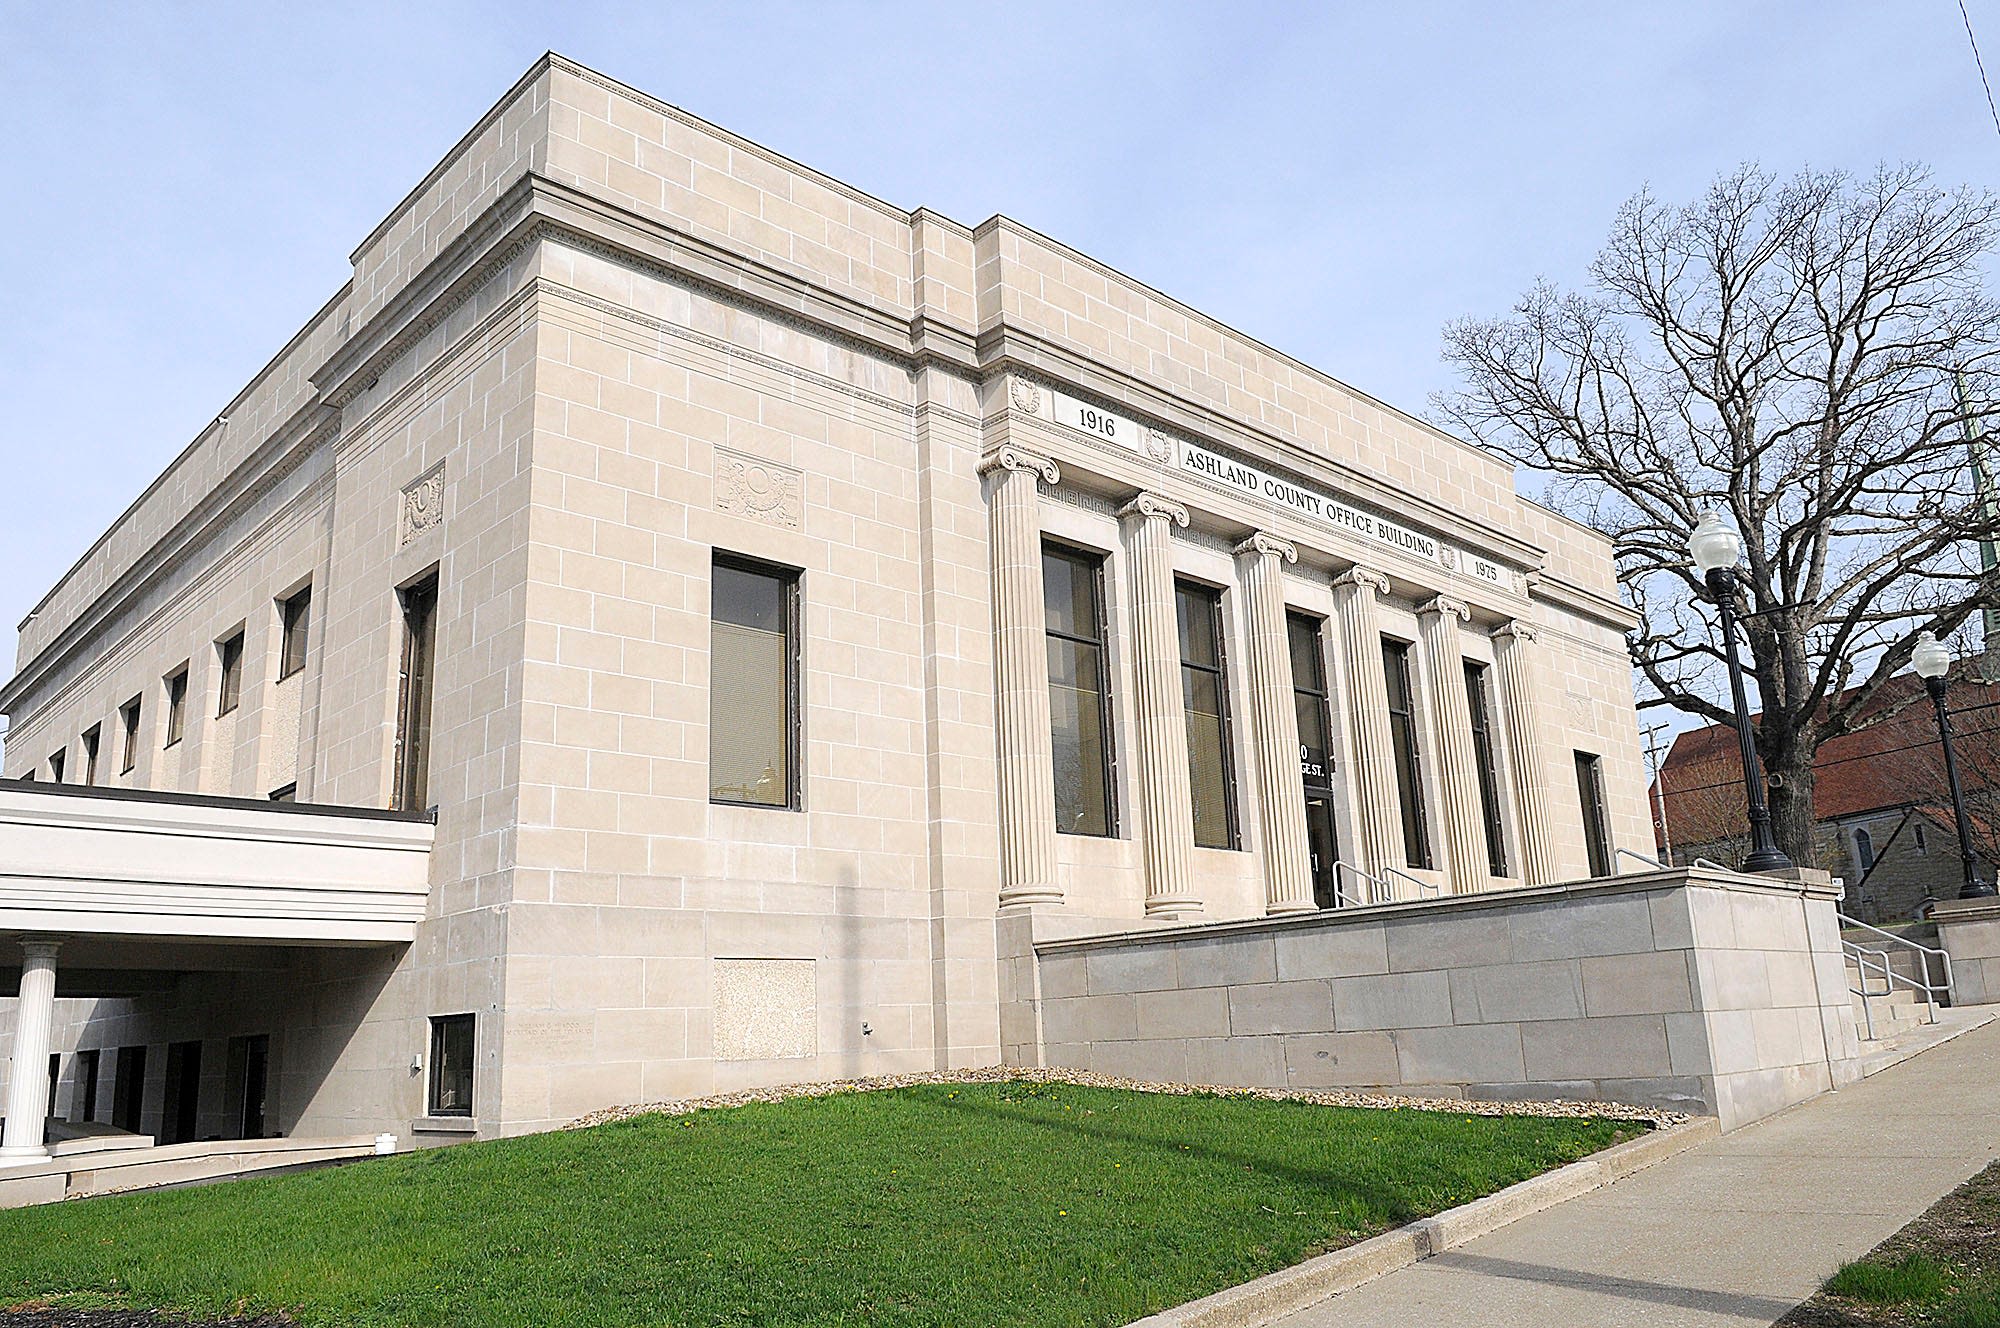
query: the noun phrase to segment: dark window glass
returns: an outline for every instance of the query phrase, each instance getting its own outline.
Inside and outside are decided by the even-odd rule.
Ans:
[[[66,749],[57,751],[49,757],[48,764],[51,781],[58,784],[63,783],[66,763]]]
[[[268,796],[271,802],[296,802],[297,786],[296,782],[292,782],[272,791]]]
[[[1579,751],[1574,754],[1583,825],[1591,877],[1600,878],[1612,875],[1611,851],[1602,779],[1602,762],[1599,756]]]
[[[1918,854],[1927,854],[1926,826],[1920,821],[1914,825],[1914,835],[1915,847]]]
[[[280,665],[278,678],[281,682],[305,668],[307,653],[307,642],[311,612],[311,588],[305,587],[280,603],[281,634]]]
[[[87,786],[93,786],[97,783],[99,771],[99,755],[101,743],[101,726],[94,725],[81,735],[81,744],[84,756],[85,769],[83,782]]]
[[[404,810],[422,810],[428,806],[428,776],[434,670],[437,582],[434,576],[402,591],[401,602],[405,628],[399,692],[396,777],[394,807]]]
[[[1875,862],[1875,856],[1870,833],[1864,829],[1856,829],[1854,836],[1858,866],[1864,873],[1871,870]]]
[[[1115,834],[1113,759],[1108,716],[1108,679],[1102,582],[1102,559],[1077,551],[1045,546],[1043,560],[1046,635],[1050,689],[1053,774],[1057,829],[1065,833],[1104,836]]]
[[[240,702],[244,636],[240,632],[217,644],[219,672],[217,716],[225,715],[235,710]]]
[[[170,748],[183,738],[185,721],[185,705],[188,682],[188,669],[184,666],[165,680],[166,715],[164,741],[163,745]]]
[[[1414,715],[1408,644],[1384,638],[1382,646],[1388,708],[1407,866],[1427,870],[1432,864],[1425,808],[1421,790],[1419,753]]]
[[[1228,707],[1219,591],[1179,581],[1175,583],[1195,841],[1200,847],[1235,848],[1237,841]]]
[[[1288,615],[1287,622],[1300,752],[1301,781],[1309,788],[1321,791],[1330,787],[1333,769],[1330,722],[1322,640],[1323,628],[1320,620],[1296,613]]]
[[[201,1041],[193,1040],[168,1044],[159,1140],[162,1144],[192,1141],[196,1137],[199,1120]]]
[[[135,698],[120,708],[120,719],[122,734],[122,744],[120,762],[120,774],[130,774],[136,767],[142,704],[140,698]]]
[[[121,1130],[138,1134],[141,1125],[147,1049],[143,1044],[119,1047],[113,1089],[113,1110],[112,1123]]]
[[[435,1116],[469,1116],[473,1115],[474,1015],[468,1013],[432,1018],[429,1114]]]
[[[786,808],[798,806],[798,572],[718,557],[713,564],[712,591],[710,713],[710,780],[712,801]]]
[[[1501,817],[1485,665],[1467,659],[1464,668],[1475,760],[1480,791],[1490,875],[1507,876],[1504,829]]]
[[[73,1118],[80,1122],[94,1122],[96,1118],[96,1103],[99,1086],[100,1053],[96,1048],[77,1052],[73,1093]]]

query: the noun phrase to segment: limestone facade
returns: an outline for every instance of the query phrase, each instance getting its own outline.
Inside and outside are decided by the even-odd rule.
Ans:
[[[21,624],[4,774],[80,781],[90,733],[103,785],[385,808],[394,799],[403,589],[435,573],[439,597],[428,800],[437,807],[429,905],[412,944],[372,952],[271,948],[250,965],[197,965],[136,996],[57,986],[58,1115],[78,1116],[76,1053],[101,1050],[96,1115],[109,1113],[117,1047],[148,1044],[145,1126],[158,1124],[165,1044],[199,1040],[220,1102],[226,1039],[270,1035],[273,1128],[296,1134],[527,1132],[605,1105],[777,1082],[995,1062],[1026,1044],[1003,1031],[1001,934],[1020,911],[1138,927],[1246,920],[1313,908],[1285,616],[1318,620],[1332,734],[1326,782],[1345,889],[1382,899],[1484,892],[1591,875],[1576,755],[1597,758],[1604,850],[1651,843],[1624,632],[1606,541],[1515,494],[1509,466],[1001,215],[975,226],[891,206],[557,56],[540,60],[353,254],[353,277],[136,502]],[[710,802],[710,573],[718,552],[794,569],[800,609],[798,807]],[[1042,551],[1049,541],[1101,560],[1112,834],[1055,833]],[[1195,844],[1176,597],[1185,582],[1218,602],[1232,846]],[[475,1015],[474,1116],[460,1123],[426,1115],[430,1020]],[[1408,731],[1425,864],[1407,856],[1394,734]],[[1488,688],[1491,814],[1469,731],[1467,661]],[[1410,706],[1396,730],[1386,704],[1382,639],[1406,645]],[[304,668],[284,673],[282,602],[310,594]],[[241,633],[240,703],[218,715],[224,643]],[[167,743],[167,681],[186,667],[182,736]]]

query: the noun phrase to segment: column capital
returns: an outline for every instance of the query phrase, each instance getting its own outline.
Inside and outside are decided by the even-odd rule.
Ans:
[[[1052,487],[1060,482],[1060,470],[1054,461],[1011,444],[1001,446],[996,453],[982,462],[978,469],[982,476],[1000,471],[1024,471],[1033,473]]]
[[[1157,519],[1170,520],[1182,527],[1188,526],[1190,519],[1188,509],[1176,501],[1163,495],[1143,490],[1118,508],[1116,515],[1121,519],[1131,516],[1136,516],[1146,520]]]
[[[1239,556],[1253,554],[1260,557],[1276,556],[1290,563],[1297,563],[1297,549],[1293,543],[1278,536],[1257,530],[1233,547],[1233,553]]]
[[[58,938],[38,936],[22,938],[20,945],[25,958],[32,960],[53,960],[61,948],[62,940]]]
[[[1336,587],[1351,586],[1378,594],[1386,594],[1390,588],[1388,578],[1382,573],[1357,564],[1332,578],[1332,584]]]
[[[1427,601],[1418,607],[1417,614],[1421,617],[1435,614],[1452,616],[1463,622],[1469,621],[1471,616],[1470,608],[1465,602],[1440,594]]]
[[[1510,638],[1523,644],[1531,644],[1538,639],[1539,631],[1535,626],[1519,619],[1515,619],[1501,625],[1493,630],[1491,634],[1496,641]]]

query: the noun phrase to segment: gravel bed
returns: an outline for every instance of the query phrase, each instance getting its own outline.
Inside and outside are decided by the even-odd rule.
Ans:
[[[681,1115],[718,1108],[925,1085],[1017,1082],[1063,1084],[1177,1095],[1211,1094],[1372,1109],[1409,1109],[1486,1116],[1586,1117],[1647,1123],[1658,1129],[1688,1121],[1689,1115],[1599,1101],[1504,1101],[1408,1096],[1366,1091],[1271,1089],[1144,1081],[1069,1069],[994,1066],[975,1069],[876,1076],[742,1091],[605,1108],[578,1118],[563,1128],[585,1128],[648,1114]]]

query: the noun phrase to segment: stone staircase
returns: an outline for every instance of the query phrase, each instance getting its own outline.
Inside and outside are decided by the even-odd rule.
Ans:
[[[1865,975],[1851,954],[1845,958],[1856,1028],[1864,1041],[1886,1041],[1920,1025],[1931,1022],[1930,1008],[1922,993],[1908,986],[1888,982],[1877,971]]]

